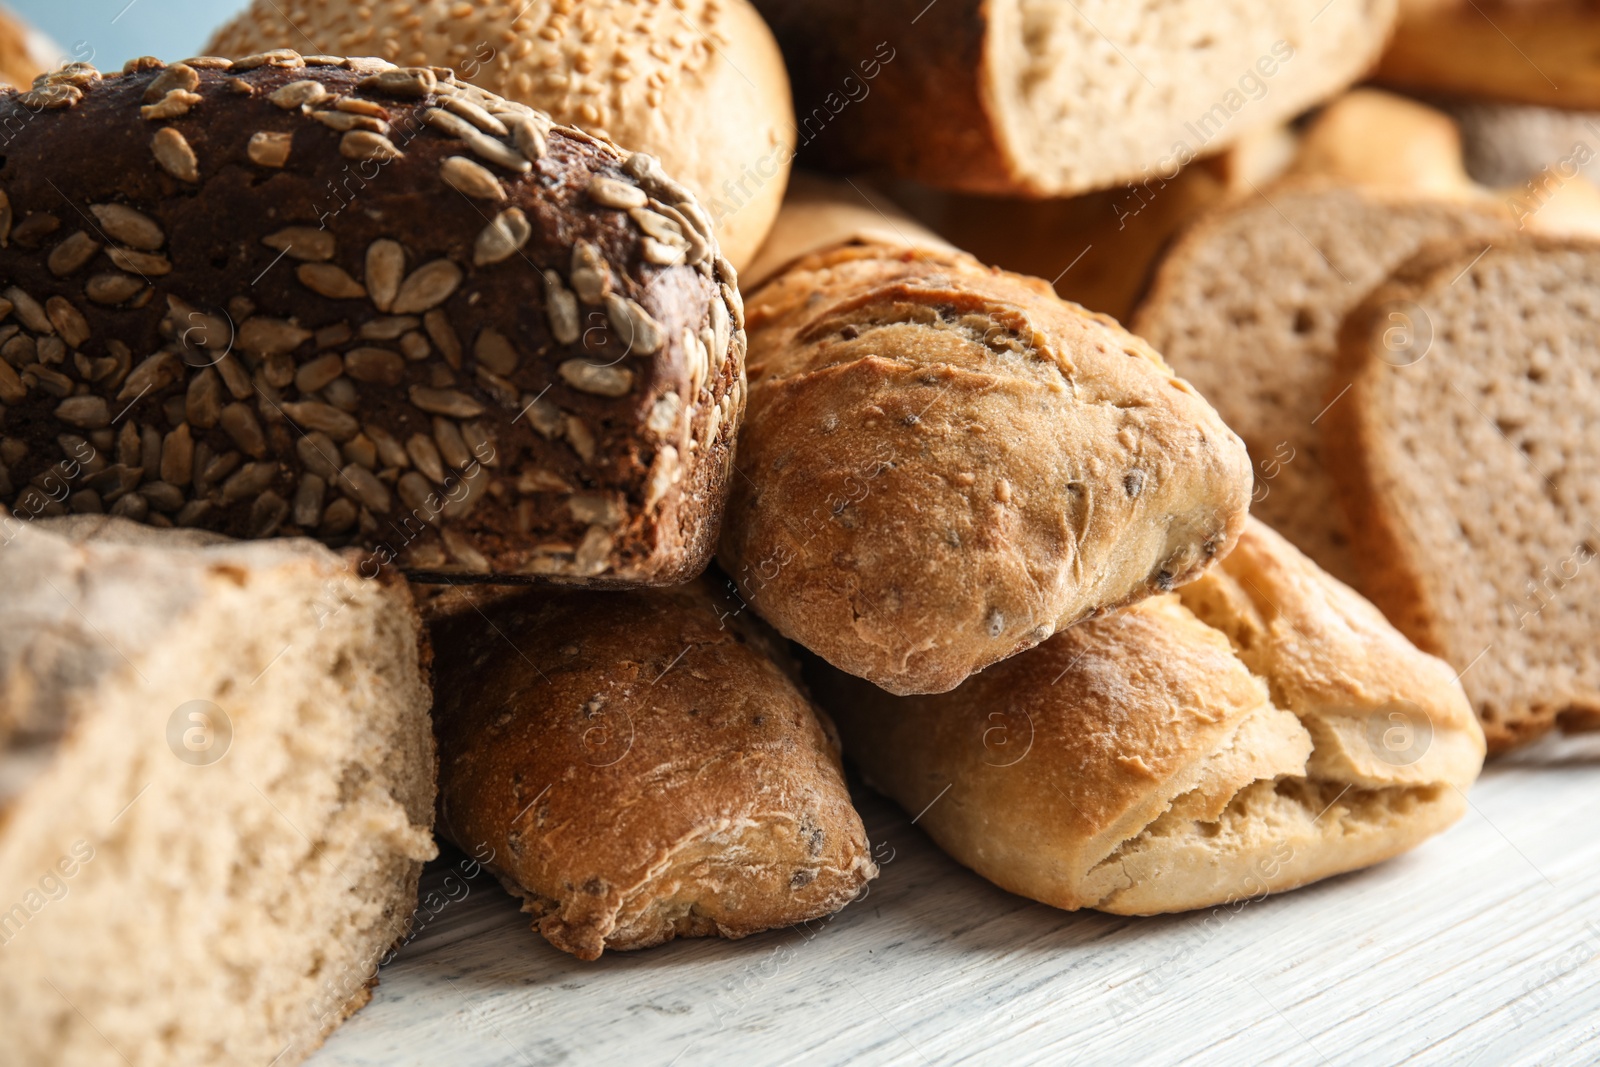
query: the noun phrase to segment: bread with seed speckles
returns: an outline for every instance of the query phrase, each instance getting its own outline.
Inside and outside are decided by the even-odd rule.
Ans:
[[[1394,18],[1394,0],[1317,7],[1285,0],[1171,0],[1155,5],[1106,0],[939,0],[755,0],[779,39],[794,83],[801,159],[844,170],[877,169],[936,187],[983,194],[1065,196],[1171,174],[1190,160],[1221,151],[1252,131],[1283,122],[1358,79],[1376,58]]]
[[[434,857],[435,751],[429,718],[429,645],[403,581],[392,575],[365,581],[354,562],[306,539],[239,543],[202,531],[162,531],[96,515],[23,522],[0,510],[0,922],[0,1022],[7,1063],[141,1067],[213,1063],[298,1064],[370,996],[381,960],[414,921],[422,863]]]
[[[574,592],[529,595],[435,624],[439,674],[435,718],[441,757],[441,824],[446,835],[487,861],[551,945],[584,959],[658,944],[676,937],[739,937],[824,916],[846,906],[878,872],[846,787],[832,724],[792,681],[773,642],[740,612],[740,605],[699,582],[668,590],[597,594]]]
[[[833,664],[897,693],[937,692],[1084,619],[1190,580],[1230,548],[1244,522],[1249,492],[1249,463],[1241,442],[1187,383],[1176,377],[1155,350],[1108,319],[1058,299],[1045,281],[994,271],[961,253],[849,244],[803,258],[751,297],[750,417],[745,424],[718,560],[756,611],[783,633]]]
[[[307,37],[341,55],[378,55],[398,63],[448,66],[479,87],[548,112],[557,120],[606,136],[626,147],[656,155],[669,173],[695,191],[712,217],[723,253],[741,272],[757,251],[779,208],[796,143],[790,89],[776,41],[747,0],[674,0],[673,4],[632,0],[582,0],[577,6],[557,0],[520,0],[510,7],[495,0],[304,0],[287,9],[273,0],[257,0],[215,34],[207,50],[231,58],[272,48],[303,48]]]
[[[1484,757],[1483,736],[1450,666],[1413,648],[1374,608],[1253,519],[1231,555],[1177,594],[1145,600],[1113,616],[1084,623],[986,671],[946,695],[896,698],[820,664],[807,676],[840,725],[847,751],[871,783],[899,802],[953,858],[1006,889],[1060,908],[1146,914],[1201,908],[1287,889],[1388,859],[1459,819]]]
[[[701,572],[712,551],[743,394],[741,307],[733,270],[720,255],[702,209],[656,162],[460,82],[450,71],[281,51],[239,59],[135,60],[118,75],[71,63],[24,93],[0,92],[0,125],[12,130],[0,171],[0,295],[0,501],[27,515],[104,512],[162,527],[199,527],[247,538],[301,534],[368,551],[367,570],[394,562],[411,574],[505,581],[627,585],[676,583]]]
[[[1600,633],[1600,531],[1592,509],[1600,493],[1600,452],[1593,432],[1600,415],[1600,242],[1545,237],[1497,243],[1491,250],[1465,243],[1432,246],[1395,272],[1348,317],[1340,335],[1341,375],[1353,383],[1346,401],[1330,412],[1325,431],[1329,456],[1352,518],[1364,587],[1401,630],[1458,669],[1495,752],[1532,740],[1557,724],[1577,728],[1600,727],[1600,666],[1594,652]],[[1414,321],[1415,341],[1399,352],[1385,346],[1383,333],[1396,312]]]

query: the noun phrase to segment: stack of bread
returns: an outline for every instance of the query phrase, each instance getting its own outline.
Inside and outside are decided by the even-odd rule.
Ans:
[[[1120,4],[627,2],[261,1],[188,60],[133,59],[118,73],[69,63],[0,98],[0,505],[0,886],[3,1029],[30,1063],[298,1062],[367,997],[387,950],[406,935],[434,835],[485,863],[553,946],[583,959],[689,936],[737,937],[837,912],[878,873],[843,767],[899,802],[954,859],[1005,888],[1056,906],[1141,915],[1211,906],[1351,871],[1402,852],[1457,820],[1485,756],[1549,729],[1600,724],[1589,564],[1599,550],[1600,449],[1587,434],[1600,355],[1600,212],[1578,184],[1523,217],[1466,173],[1459,129],[1440,110],[1352,84],[1374,66],[1396,19],[1394,5]],[[1450,93],[1449,79],[1424,80],[1407,21],[1382,71],[1391,83]],[[788,173],[796,158],[819,169],[873,169],[877,184]]]

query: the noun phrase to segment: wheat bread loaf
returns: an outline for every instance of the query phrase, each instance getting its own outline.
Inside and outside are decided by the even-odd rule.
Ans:
[[[1369,865],[1403,852],[1459,819],[1484,757],[1483,737],[1450,667],[1414,648],[1369,604],[1253,519],[1231,555],[1184,589],[1072,628],[941,695],[896,698],[821,664],[809,675],[824,705],[835,711],[849,754],[872,784],[899,802],[950,856],[1004,888],[1060,908],[1144,914],[1199,908],[1266,894]]]
[[[339,55],[376,56],[404,65],[452,67],[463,80],[661,160],[664,170],[696,193],[710,216],[722,251],[740,271],[755,253],[777,213],[794,153],[795,133],[789,85],[779,50],[764,22],[746,0],[683,0],[670,4],[617,0],[533,0],[508,6],[495,0],[368,0],[308,0],[287,7],[270,0],[258,0],[215,33],[207,51],[232,58],[279,48],[306,49],[308,39]]]
[[[658,944],[676,937],[738,937],[832,913],[849,903],[878,872],[845,784],[834,727],[797,686],[777,644],[702,581],[664,591],[532,594],[437,623],[441,831],[487,861],[551,945],[584,959]]]
[[[119,519],[85,516],[27,522],[4,515],[0,525],[0,947],[0,1022],[8,1063],[75,1064],[298,1063],[370,995],[379,962],[412,920],[422,862],[432,857],[436,762],[428,712],[428,644],[403,580],[362,578],[353,561],[305,539],[239,543],[198,531],[156,531]]]
[[[470,86],[445,71],[282,51],[242,59],[136,60],[120,75],[73,63],[25,93],[0,93],[0,124],[13,131],[0,173],[0,266],[6,274],[0,347],[0,500],[29,515],[103,511],[156,525],[206,527],[239,537],[303,534],[367,549],[375,566],[395,562],[412,573],[614,584],[670,583],[698,574],[709,558],[742,401],[742,331],[736,282],[697,204],[655,162]]]
[[[1145,179],[1224,149],[1250,131],[1282,122],[1356,80],[1376,58],[1394,17],[1393,0],[1313,8],[1302,4],[1185,0],[1155,9],[1102,0],[1067,5],[1046,0],[886,0],[865,4],[836,0],[756,0],[782,45],[795,87],[800,152],[836,169],[874,168],[937,187],[987,194],[1064,196]]]
[[[1230,547],[1244,521],[1249,489],[1247,458],[1238,439],[1152,348],[1108,319],[1058,299],[1045,282],[986,268],[964,254],[851,243],[804,258],[751,297],[750,407],[719,555],[720,564],[755,610],[781,632],[841,668],[898,693],[945,691],[989,664],[1041,642],[1062,627],[1190,580]]]
[[[1554,724],[1600,726],[1600,668],[1594,655],[1600,543],[1592,508],[1600,489],[1600,453],[1592,434],[1600,409],[1594,385],[1600,365],[1600,245],[1591,240],[1526,237],[1487,249],[1474,242],[1427,248],[1371,293],[1347,320],[1340,335],[1340,377],[1352,385],[1326,422],[1327,451],[1350,514],[1365,590],[1403,632],[1458,669],[1495,752],[1544,734]]]

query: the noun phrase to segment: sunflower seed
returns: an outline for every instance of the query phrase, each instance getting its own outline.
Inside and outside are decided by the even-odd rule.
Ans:
[[[373,347],[359,347],[345,354],[343,361],[344,372],[356,381],[393,387],[399,385],[404,380],[405,364],[400,355],[389,350]]]
[[[344,97],[337,100],[334,105],[337,110],[386,120],[389,116],[389,112],[381,105],[376,102],[354,97]]]
[[[138,424],[132,420],[125,421],[116,438],[116,463],[130,467],[138,467],[141,462],[142,438]]]
[[[691,397],[697,398],[701,388],[706,385],[710,377],[711,363],[709,354],[715,343],[714,332],[710,326],[703,328],[699,335],[693,335],[686,329],[684,335],[684,343],[693,353],[692,382]]]
[[[671,487],[681,479],[681,470],[678,450],[670,445],[663,445],[652,464],[647,482],[644,503],[645,511],[653,509],[665,496]]]
[[[512,133],[516,146],[527,160],[535,162],[544,157],[548,150],[545,132],[537,120],[530,116],[522,116],[512,122]]]
[[[56,277],[63,277],[71,274],[88,262],[101,247],[86,231],[77,231],[59,244],[52,250],[47,260],[47,266]]]
[[[332,95],[321,82],[313,80],[301,80],[286,83],[268,95],[268,99],[274,104],[282,109],[289,110],[320,103]]]
[[[614,528],[619,525],[624,515],[624,510],[621,504],[611,497],[595,494],[575,494],[568,499],[567,506],[575,520],[586,525],[597,525],[608,528]]]
[[[162,276],[171,272],[172,268],[170,261],[164,256],[157,253],[141,252],[110,246],[106,251],[113,264],[121,270],[140,275],[147,279],[152,276]]]
[[[187,528],[196,526],[205,521],[212,509],[210,501],[200,499],[190,501],[182,507],[174,517],[173,521],[177,526]]]
[[[359,423],[353,416],[328,404],[315,401],[285,402],[281,407],[285,414],[303,429],[321,431],[337,442],[347,440],[359,433]]]
[[[441,456],[446,464],[452,468],[463,469],[472,462],[472,455],[458,426],[450,420],[436,417],[433,421],[433,436]]]
[[[224,82],[232,92],[238,95],[250,96],[254,94],[254,88],[250,82],[243,78],[239,77],[229,77],[224,80]]]
[[[369,423],[363,427],[363,432],[367,438],[371,440],[376,450],[377,457],[385,468],[405,468],[411,465],[404,448],[394,436],[380,427]]]
[[[45,309],[48,319],[66,345],[77,348],[86,342],[91,335],[90,327],[85,317],[70,301],[60,296],[53,296],[47,301]]]
[[[423,119],[426,124],[447,136],[464,140],[478,132],[468,121],[440,108],[431,108],[424,111]]]
[[[642,254],[645,261],[655,265],[664,266],[670,266],[683,261],[686,251],[685,247],[669,245],[647,236],[642,240]]]
[[[596,525],[589,527],[583,540],[575,553],[574,568],[579,575],[591,577],[602,573],[609,568],[609,557],[613,548],[613,536],[601,526]]]
[[[401,500],[416,516],[426,522],[430,522],[437,517],[437,509],[433,505],[436,501],[432,486],[422,475],[413,471],[402,474],[397,483],[397,491]]]
[[[461,95],[455,95],[446,98],[443,102],[444,108],[448,111],[464,118],[480,131],[500,137],[507,136],[510,132],[504,123],[477,104]]]
[[[108,426],[110,422],[110,414],[106,400],[102,397],[90,395],[70,397],[62,401],[56,408],[54,413],[56,417],[71,425],[86,429],[98,429]]]
[[[222,406],[222,392],[220,378],[211,367],[207,367],[191,378],[187,390],[185,408],[186,421],[193,426],[208,429],[216,425]]]
[[[326,482],[316,474],[305,474],[300,480],[296,491],[292,514],[294,523],[299,526],[309,528],[315,527],[321,519],[323,501],[326,489]]]
[[[270,462],[253,462],[245,464],[229,477],[222,486],[221,501],[224,507],[263,493],[270,487],[278,474],[278,464]],[[229,456],[237,457],[237,453],[228,453]]]
[[[179,89],[169,92],[156,103],[147,105],[140,108],[141,117],[147,121],[165,121],[184,116],[195,106],[203,101],[199,94]]]
[[[659,436],[666,437],[677,428],[682,410],[682,401],[678,393],[665,393],[655,402],[647,419],[647,428]]]
[[[354,129],[345,133],[341,140],[340,151],[345,158],[361,161],[386,161],[401,158],[403,154],[387,136],[370,130]]]
[[[423,98],[433,93],[439,81],[432,69],[424,67],[403,67],[382,71],[363,78],[358,84],[358,88],[404,98]]]
[[[313,393],[321,390],[344,372],[344,361],[338,354],[329,354],[304,364],[298,368],[294,381],[296,388],[302,393]]]
[[[245,320],[240,326],[238,332],[239,347],[246,352],[263,355],[267,354],[292,352],[313,336],[311,332],[285,320],[262,317],[253,317]]]
[[[331,129],[342,132],[363,131],[379,135],[386,136],[391,132],[391,125],[383,119],[369,115],[340,110],[323,110],[310,112],[311,118]]]
[[[192,148],[182,133],[172,127],[163,127],[152,137],[151,148],[156,161],[168,174],[184,182],[195,183],[199,181],[197,158]]]
[[[459,338],[444,311],[439,308],[428,312],[424,317],[424,325],[431,340],[440,350],[446,361],[452,368],[459,369],[462,361],[462,348]]]
[[[367,290],[343,269],[333,264],[321,263],[304,263],[296,269],[296,276],[303,285],[322,296],[331,299],[359,299],[367,296]]]
[[[264,355],[261,363],[259,376],[271,390],[278,390],[287,386],[293,381],[296,371],[295,361],[289,354],[280,352],[271,352]]]
[[[247,154],[251,161],[259,165],[277,168],[283,167],[289,158],[292,144],[293,134],[289,132],[278,132],[263,131],[253,134],[247,146]]]
[[[17,287],[13,286],[4,291],[4,297],[12,303],[16,316],[28,329],[45,334],[54,333],[54,328],[43,307],[26,292]]]
[[[70,397],[74,389],[74,382],[65,375],[37,363],[23,370],[21,377],[24,384],[30,387],[37,387],[58,398]]]
[[[241,360],[229,353],[219,360],[215,366],[231,396],[236,400],[245,400],[251,396],[253,389],[248,373]]]
[[[359,513],[355,504],[345,498],[338,498],[328,505],[318,529],[319,534],[326,536],[337,536],[345,533],[358,522]]]
[[[466,394],[453,390],[446,390],[413,385],[409,391],[411,403],[416,407],[431,414],[442,415],[457,418],[474,418],[485,412],[483,405]]]
[[[658,201],[654,203],[654,213],[659,215],[676,227],[687,247],[685,262],[692,266],[697,265],[706,260],[712,251],[709,239],[680,211],[672,206]]]
[[[732,324],[735,330],[741,331],[745,329],[744,307],[743,301],[736,287],[736,283],[723,282],[721,288],[727,308],[731,314]],[[725,259],[719,256],[717,260],[719,269],[725,278],[735,278],[734,269]]]
[[[103,79],[98,69],[88,62],[73,62],[65,64],[53,71],[41,76],[46,84],[70,84],[82,89],[88,89],[100,83]]]
[[[252,538],[264,538],[272,536],[288,516],[291,505],[275,492],[268,490],[256,498],[251,507],[248,525],[248,536]]]
[[[448,185],[467,196],[482,200],[504,201],[506,194],[495,175],[482,165],[462,156],[450,156],[441,165],[441,176]]]
[[[729,313],[724,301],[713,299],[710,304],[710,318],[714,341],[710,348],[711,372],[719,371],[726,361],[731,338],[731,323]]]
[[[336,249],[335,239],[332,233],[326,229],[310,227],[288,227],[262,238],[262,243],[268,247],[286,254],[291,258],[306,262],[324,262],[332,258]]]
[[[470,573],[483,574],[491,573],[493,568],[488,558],[472,544],[465,534],[452,527],[446,527],[441,530],[441,539],[453,560]]]
[[[11,236],[14,240],[28,248],[36,248],[41,241],[60,228],[61,222],[54,214],[42,212],[31,214],[16,226]]]
[[[397,339],[405,333],[413,330],[420,324],[420,320],[413,316],[389,316],[368,321],[360,327],[359,334],[364,340],[375,340],[392,341]]]
[[[431,348],[427,339],[420,333],[413,330],[403,335],[400,340],[401,350],[407,360],[416,362],[426,359],[431,353]]]
[[[629,354],[643,356],[653,355],[661,349],[666,341],[663,327],[634,300],[609,293],[604,300],[608,319],[625,344]]]
[[[338,447],[331,438],[319,431],[314,431],[297,440],[296,452],[304,469],[328,481],[336,480],[340,467],[337,458],[340,454]]]
[[[390,310],[397,314],[404,314],[424,312],[441,304],[452,295],[462,280],[462,269],[451,259],[437,259],[420,267],[406,278],[394,300]]]
[[[545,284],[546,312],[553,338],[560,344],[567,345],[575,343],[580,335],[580,324],[578,303],[576,298],[563,284],[559,274],[552,270],[544,270],[542,274]]]
[[[554,472],[544,468],[528,467],[521,472],[516,483],[517,491],[523,493],[546,492],[572,492],[572,485]]]
[[[600,206],[622,210],[644,207],[648,201],[648,196],[644,191],[636,186],[603,176],[596,176],[590,180],[586,190],[588,197]]]
[[[305,66],[305,60],[295,50],[283,48],[246,56],[232,60],[231,69],[237,71],[249,71],[265,66],[270,66],[288,69],[297,69]]]
[[[151,508],[163,513],[175,512],[183,506],[185,499],[184,491],[176,485],[166,481],[154,481],[145,483],[140,487],[139,491]]]
[[[592,432],[580,418],[568,415],[564,426],[566,438],[580,458],[587,462],[592,462],[596,454],[596,443]]]
[[[74,493],[69,497],[68,504],[74,514],[102,514],[104,510],[102,501],[98,493],[91,490],[86,490]]]
[[[613,398],[626,395],[631,389],[634,377],[633,372],[625,368],[593,365],[582,359],[570,359],[560,364],[558,370],[562,378],[572,387],[586,393]]]
[[[110,513],[114,516],[125,518],[141,523],[149,514],[149,504],[145,497],[138,493],[130,493],[119,498],[112,507]]]
[[[638,207],[629,211],[629,215],[646,235],[666,244],[678,247],[687,247],[687,242],[680,224],[664,215],[647,207]]]
[[[135,276],[119,273],[104,273],[91,276],[85,284],[85,291],[89,298],[97,303],[108,305],[122,304],[130,299],[144,287],[143,281]]]
[[[224,408],[219,419],[221,427],[242,451],[256,459],[262,459],[267,453],[267,441],[259,423],[250,407],[242,403],[235,402]]]
[[[501,262],[522,249],[531,235],[531,225],[520,208],[512,207],[501,212],[480,232],[474,246],[474,265],[483,266]]]
[[[345,412],[354,413],[360,406],[359,394],[351,380],[341,376],[328,383],[322,390],[322,395],[325,401]]]
[[[442,459],[437,447],[431,437],[419,433],[413,435],[407,440],[405,448],[407,453],[417,468],[435,483],[443,484],[446,477]]]
[[[201,80],[199,72],[191,66],[180,62],[166,68],[147,85],[142,98],[144,103],[151,103],[160,100],[170,92],[175,90],[192,91],[199,87]]]
[[[520,363],[520,354],[505,335],[490,327],[485,327],[479,334],[474,345],[474,355],[478,362],[497,374],[506,375],[514,373]]]
[[[463,519],[467,517],[488,489],[491,479],[490,475],[486,468],[480,467],[474,476],[464,477],[462,480],[465,493],[453,500],[447,500],[442,510],[442,515],[446,518],[454,521]]]
[[[377,513],[387,513],[393,504],[389,489],[368,469],[352,462],[343,468],[335,485],[342,492],[358,500],[366,507]]]
[[[496,138],[469,127],[462,138],[473,152],[481,158],[501,166],[516,173],[525,173],[530,170],[532,165],[524,155]]]
[[[611,290],[612,281],[609,267],[592,243],[579,240],[574,247],[570,273],[572,286],[581,302],[597,306]]]

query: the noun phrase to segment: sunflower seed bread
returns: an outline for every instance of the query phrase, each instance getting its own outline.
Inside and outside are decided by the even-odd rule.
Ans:
[[[779,631],[841,668],[899,694],[950,690],[974,672],[1045,640],[1058,629],[1190,580],[1234,544],[1248,509],[1250,474],[1244,446],[1188,384],[1175,376],[1155,350],[1108,319],[1058,299],[1046,282],[986,268],[962,253],[848,242],[801,259],[751,297],[750,417],[745,426],[718,560],[745,599]]]
[[[1288,889],[1388,859],[1449,826],[1463,814],[1484,756],[1484,739],[1450,666],[1412,647],[1371,605],[1323,572],[1264,525],[1251,519],[1233,554],[1175,595],[1150,598],[1119,613],[1072,628],[938,696],[896,698],[819,664],[807,677],[838,721],[849,751],[869,782],[899,802],[953,858],[1006,889],[1060,908],[1142,915],[1200,908]]]
[[[1600,533],[1592,511],[1600,490],[1594,427],[1600,420],[1600,242],[1527,236],[1486,250],[1476,243],[1448,243],[1425,250],[1376,289],[1347,320],[1340,336],[1340,376],[1354,384],[1326,421],[1328,454],[1352,519],[1365,588],[1376,604],[1417,644],[1457,668],[1495,752],[1534,739],[1553,727],[1600,728],[1600,663],[1594,652],[1600,633]],[[1411,344],[1397,349],[1386,336],[1398,315],[1411,322]]]
[[[795,88],[801,157],[835,169],[876,169],[937,187],[984,194],[1065,196],[1172,173],[1192,160],[1221,151],[1251,131],[1285,121],[1358,79],[1377,57],[1394,18],[1394,0],[1316,7],[1284,0],[1172,0],[1155,7],[1110,0],[940,0],[756,0],[782,46]]]
[[[668,590],[531,593],[436,625],[442,831],[470,851],[494,850],[488,863],[552,945],[583,959],[658,944],[676,937],[738,937],[831,914],[853,900],[878,872],[844,781],[834,727],[794,683],[774,640],[703,581]]]
[[[228,57],[305,44],[308,37],[338,54],[380,56],[401,64],[450,66],[469,82],[548,113],[556,119],[657,157],[668,172],[695,192],[712,218],[721,250],[740,272],[755,254],[778,211],[794,151],[795,132],[789,86],[782,57],[769,29],[747,0],[675,0],[671,4],[630,0],[521,0],[510,6],[495,0],[298,0],[292,5],[258,0],[215,33],[207,51]]]
[[[302,534],[367,550],[369,568],[394,562],[413,574],[508,580],[656,585],[696,575],[710,555],[743,397],[741,309],[733,271],[719,255],[704,212],[655,162],[460,82],[447,70],[279,51],[238,59],[134,60],[118,75],[71,63],[22,93],[0,93],[0,121],[11,137],[0,174],[0,312],[0,499],[25,516],[104,512],[157,526],[202,527],[245,538]]]
[[[369,997],[379,964],[415,915],[421,866],[434,856],[435,752],[429,717],[429,644],[403,581],[393,574],[364,581],[354,559],[304,539],[238,543],[203,531],[158,531],[117,518],[82,516],[28,522],[0,513],[0,901],[0,1021],[7,1063],[152,1066],[211,1063],[298,1064]]]

